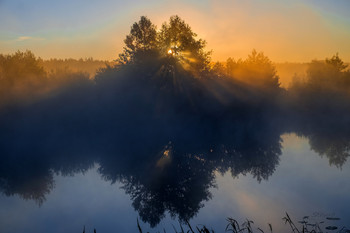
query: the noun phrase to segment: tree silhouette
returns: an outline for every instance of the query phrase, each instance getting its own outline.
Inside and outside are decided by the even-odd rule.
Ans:
[[[43,93],[47,87],[48,81],[46,73],[43,68],[39,63],[39,59],[35,57],[35,56],[32,52],[27,50],[26,52],[22,52],[18,51],[14,54],[10,55],[4,55],[0,54],[0,106],[9,102],[18,101],[18,102],[23,101],[24,102],[29,100],[28,95],[32,98],[36,97]]]
[[[24,86],[38,86],[43,84],[45,80],[46,76],[46,72],[44,71],[43,67],[40,66],[39,61],[32,52],[27,50],[26,52],[22,52],[18,51],[12,55],[0,55],[0,79],[1,85],[4,89],[13,88],[18,88],[19,85]]]
[[[206,52],[204,49],[207,41],[200,39],[196,39],[197,34],[192,31],[191,27],[182,20],[179,16],[175,15],[175,16],[170,17],[169,23],[164,23],[158,35],[159,45],[161,52],[170,54],[175,57],[177,61],[181,62],[184,66],[186,68],[192,71],[194,71],[198,74],[207,71],[210,60],[210,52]]]
[[[335,55],[331,57],[333,58],[326,58],[325,63],[333,67],[337,70],[340,71],[340,72],[345,70],[348,66],[349,65],[344,64],[344,63],[339,57],[338,53]]]
[[[340,117],[346,115],[350,105],[350,72],[347,67],[337,54],[331,58],[327,58],[324,60],[314,60],[309,64],[306,77],[302,82],[296,82],[289,88],[288,93],[290,99],[291,107],[294,112],[299,112],[303,114],[324,114],[326,108],[329,113],[338,115]]]
[[[210,53],[204,50],[206,43],[203,39],[196,39],[197,34],[193,32],[190,26],[183,21],[178,15],[170,17],[169,23],[165,22],[157,33],[156,27],[147,17],[142,16],[139,22],[134,23],[132,26],[129,34],[124,41],[125,45],[123,52],[119,56],[118,62],[125,65],[145,63],[149,64],[155,60],[163,65],[160,73],[170,73],[174,72],[176,66],[180,65],[182,70],[183,69],[190,71],[197,76],[205,74],[209,69]]]
[[[341,137],[334,137],[335,134],[317,133],[319,134],[312,134],[308,136],[311,149],[318,153],[322,157],[325,155],[328,159],[330,165],[334,165],[340,168],[342,167],[350,156],[350,146],[349,135],[341,135]]]
[[[309,66],[307,72],[307,81],[305,87],[308,88],[312,88],[316,91],[337,92],[348,92],[350,95],[349,91],[350,81],[350,73],[347,69],[346,71],[347,65],[339,58],[338,53],[331,58],[328,58],[324,61],[316,60],[312,61]]]
[[[135,22],[132,26],[129,34],[124,41],[125,45],[123,53],[119,55],[118,61],[123,64],[132,63],[137,61],[143,58],[151,52],[155,50],[157,45],[156,40],[157,35],[156,26],[145,16],[141,16],[139,22]]]
[[[253,50],[246,60],[241,60],[241,59],[236,62],[229,58],[227,61],[227,73],[231,76],[244,82],[256,87],[260,87],[264,89],[268,89],[270,91],[274,89],[279,89],[279,78],[277,75],[276,70],[269,58],[261,52],[258,53],[256,50]]]

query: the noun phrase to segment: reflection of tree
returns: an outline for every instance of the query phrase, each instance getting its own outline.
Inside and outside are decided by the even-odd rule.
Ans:
[[[344,138],[335,138],[331,135],[326,134],[328,135],[311,135],[308,137],[311,148],[321,156],[325,155],[329,159],[329,163],[332,165],[336,165],[338,167],[342,167],[342,166],[346,161],[349,156],[350,158],[350,137]]]
[[[274,171],[281,153],[280,131],[266,126],[263,122],[250,119],[249,121],[242,120],[230,125],[236,132],[229,131],[226,135],[218,132],[224,132],[225,124],[218,128],[212,129],[213,125],[209,125],[205,123],[198,125],[183,125],[181,131],[173,131],[168,135],[148,134],[141,143],[136,142],[135,149],[126,149],[131,146],[122,142],[118,143],[117,150],[121,152],[130,152],[121,156],[104,156],[99,159],[100,166],[99,171],[105,180],[113,182],[119,181],[124,184],[123,188],[130,195],[133,202],[133,206],[139,213],[142,220],[156,226],[168,211],[171,216],[177,216],[181,220],[188,220],[197,214],[200,208],[204,206],[204,202],[211,199],[210,188],[215,186],[215,171],[223,173],[231,171],[233,176],[250,173],[258,180],[267,179]],[[173,140],[164,146],[164,138],[170,138]],[[136,127],[142,131],[142,126]],[[188,134],[188,138],[182,135]]]
[[[209,200],[211,195],[208,189],[214,185],[214,176],[211,170],[207,168],[205,162],[195,159],[177,158],[178,155],[173,154],[171,163],[166,167],[155,167],[151,170],[136,176],[131,175],[121,180],[124,185],[124,189],[131,197],[134,207],[139,213],[143,221],[148,222],[154,227],[165,216],[165,212],[168,211],[172,217],[178,216],[180,220],[190,219],[196,214],[203,205],[203,201]]]
[[[24,199],[29,200],[35,200],[38,204],[42,204],[45,201],[46,197],[54,187],[54,174],[71,175],[75,174],[79,172],[83,172],[92,167],[93,164],[86,158],[57,157],[47,158],[51,155],[47,151],[39,156],[33,154],[29,151],[28,153],[19,155],[12,155],[12,157],[0,156],[0,192],[2,192],[8,196],[18,195]]]
[[[308,138],[310,143],[311,148],[322,156],[325,155],[329,159],[329,163],[341,167],[349,156],[350,134],[349,129],[350,121],[349,117],[350,101],[349,89],[350,85],[350,72],[347,67],[337,54],[330,58],[327,58],[323,61],[314,60],[309,65],[307,71],[307,75],[304,80],[293,83],[288,91],[288,98],[286,102],[288,109],[288,116],[292,122],[289,127],[291,131]]]
[[[164,216],[167,210],[172,216],[178,216],[181,220],[189,219],[195,215],[203,205],[203,201],[208,200],[210,196],[209,188],[214,186],[214,175],[212,165],[205,161],[189,155],[184,155],[177,153],[176,145],[169,144],[165,147],[159,146],[159,150],[150,151],[146,149],[161,141],[154,140],[154,141],[137,146],[140,153],[132,155],[127,155],[117,159],[105,157],[101,158],[99,171],[104,178],[113,182],[118,181],[124,184],[123,188],[130,195],[133,202],[133,206],[139,213],[143,221],[148,222],[154,227]]]
[[[345,126],[350,124],[348,117],[342,117],[336,116],[330,117],[320,116],[318,117],[316,116],[312,119],[304,118],[299,121],[296,126],[293,127],[295,132],[299,135],[304,136],[308,138],[311,149],[318,153],[321,156],[327,156],[330,165],[334,165],[340,168],[347,160],[350,155],[350,132]],[[332,112],[328,113],[332,115]]]
[[[88,155],[89,147],[80,141],[81,137],[77,135],[76,130],[84,134],[81,128],[75,124],[74,116],[67,118],[61,109],[59,112],[55,100],[51,100],[49,105],[43,104],[39,107],[23,108],[18,108],[1,115],[0,134],[0,191],[9,196],[18,195],[26,199],[33,199],[40,204],[45,200],[45,196],[54,188],[54,174],[70,175],[87,170],[92,167],[93,163]],[[45,113],[45,119],[41,116]]]
[[[8,195],[18,194],[25,198],[34,199],[41,203],[54,186],[53,173],[68,175],[88,170],[96,162],[100,164],[99,172],[104,179],[111,182],[120,182],[133,201],[133,206],[139,213],[142,219],[154,226],[163,218],[166,212],[183,220],[188,220],[197,214],[207,200],[211,199],[210,188],[215,187],[215,171],[224,172],[231,171],[233,176],[250,173],[258,180],[267,179],[273,172],[279,160],[281,126],[272,127],[262,115],[249,116],[249,110],[225,124],[213,115],[200,116],[192,116],[190,121],[187,115],[173,117],[171,108],[160,117],[153,117],[146,110],[144,115],[137,115],[132,112],[110,111],[106,114],[99,108],[100,121],[90,121],[84,108],[74,117],[67,113],[72,109],[56,111],[55,101],[50,101],[53,105],[43,103],[43,110],[25,114],[29,120],[17,127],[15,123],[20,121],[16,112],[16,117],[3,118],[8,124],[0,134],[0,138],[11,139],[12,144],[0,142],[2,152],[0,169],[1,191]],[[48,111],[49,108],[53,112],[45,120],[41,119],[40,125],[37,121],[42,111]],[[57,126],[49,125],[51,121],[58,122]],[[22,137],[16,137],[12,132],[18,132]],[[167,119],[171,120],[173,124],[168,124]],[[113,117],[114,121],[106,120]],[[89,132],[94,132],[93,138]]]
[[[35,170],[33,167],[26,167],[22,168],[15,167],[11,164],[10,170],[6,169],[0,168],[1,172],[0,177],[0,191],[8,196],[12,196],[16,194],[22,198],[27,200],[31,199],[36,201],[38,204],[42,204],[45,200],[45,196],[53,189],[54,185],[53,177],[52,172],[48,171]]]
[[[269,176],[270,176],[274,173],[276,166],[279,162],[279,157],[281,154],[281,147],[279,135],[275,138],[267,138],[272,140],[268,142],[272,144],[268,145],[257,145],[251,144],[250,147],[245,150],[237,152],[238,154],[231,162],[230,166],[231,172],[233,176],[237,176],[240,174],[245,174],[249,173],[253,175],[253,177],[260,181],[263,179],[267,180]]]

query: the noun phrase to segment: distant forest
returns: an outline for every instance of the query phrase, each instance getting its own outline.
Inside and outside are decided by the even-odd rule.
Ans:
[[[104,67],[107,65],[111,66],[115,64],[115,62],[98,60],[94,60],[94,59],[90,57],[91,58],[79,59],[53,59],[45,60],[38,58],[39,64],[39,66],[42,66],[47,73],[52,74],[65,70],[71,72],[80,72],[85,74],[89,74],[90,78],[94,78],[94,77],[96,73],[99,69]]]
[[[22,104],[52,95],[72,86],[89,85],[101,86],[108,82],[112,85],[132,84],[136,87],[146,80],[161,90],[167,89],[177,95],[184,91],[183,96],[199,94],[195,98],[210,92],[212,100],[228,103],[240,99],[250,100],[255,99],[260,101],[268,96],[284,100],[291,103],[291,99],[310,99],[310,95],[318,96],[315,100],[327,96],[338,98],[348,97],[350,88],[350,72],[348,67],[337,54],[324,60],[314,60],[307,63],[286,63],[274,64],[261,52],[254,51],[245,59],[238,59],[228,58],[226,62],[212,62],[211,53],[205,50],[206,40],[198,39],[196,34],[179,16],[173,16],[158,29],[147,17],[143,16],[131,26],[130,34],[126,35],[124,50],[115,61],[111,62],[89,59],[55,59],[45,60],[38,58],[30,51],[6,55],[0,53],[0,107],[11,103]],[[281,76],[284,80],[282,86]]]

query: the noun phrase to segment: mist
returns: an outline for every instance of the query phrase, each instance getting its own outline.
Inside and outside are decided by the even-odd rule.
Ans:
[[[278,165],[281,152],[281,134],[292,133],[308,138],[312,149],[322,156],[326,156],[330,164],[340,168],[349,157],[350,139],[350,71],[338,55],[323,60],[315,60],[308,63],[305,74],[295,78],[288,88],[282,87],[276,67],[264,53],[254,50],[244,59],[229,58],[225,63],[211,62],[210,53],[205,50],[205,41],[196,38],[189,26],[176,15],[158,31],[145,16],[133,25],[125,40],[125,47],[116,62],[104,63],[90,59],[76,61],[42,60],[29,51],[0,56],[0,151],[1,155],[0,192],[9,196],[17,194],[26,199],[35,199],[40,205],[53,187],[53,173],[68,175],[85,171],[98,163],[101,176],[112,183],[118,181],[124,184],[125,193],[130,194],[133,204],[143,220],[154,226],[163,218],[166,211],[183,220],[192,219],[210,196],[209,188],[215,187],[214,172],[231,172],[233,177],[249,173],[258,181],[267,180],[273,173]],[[169,35],[179,26],[179,35],[175,39]],[[187,184],[179,191],[180,184]]]

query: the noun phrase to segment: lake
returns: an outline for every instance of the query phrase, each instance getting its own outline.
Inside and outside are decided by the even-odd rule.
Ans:
[[[179,221],[184,225],[187,220],[194,226],[203,224],[217,232],[224,232],[227,224],[226,218],[231,217],[242,223],[248,219],[253,220],[255,230],[259,227],[268,232],[270,223],[274,232],[290,232],[290,227],[285,225],[282,219],[288,214],[296,224],[304,219],[311,223],[326,221],[320,227],[349,227],[350,219],[350,164],[350,121],[349,114],[350,104],[348,91],[309,85],[293,91],[279,88],[274,78],[263,85],[249,84],[230,78],[195,78],[185,72],[177,74],[168,72],[153,76],[143,75],[143,71],[131,67],[107,69],[94,82],[82,80],[29,102],[14,101],[0,108],[0,191],[1,195],[0,232],[81,232],[85,226],[87,232],[93,232],[94,227],[99,232],[138,232],[137,220],[145,231],[156,232],[161,231],[174,232],[173,225],[180,231]]]
[[[313,221],[327,221],[323,225],[349,226],[350,214],[350,181],[350,161],[342,162],[332,159],[330,151],[338,149],[328,145],[328,154],[324,154],[306,137],[298,136],[294,133],[286,133],[273,142],[265,137],[262,141],[271,143],[247,147],[239,146],[233,157],[229,148],[214,148],[209,151],[209,155],[219,151],[222,157],[213,159],[209,156],[190,154],[180,160],[175,159],[177,146],[170,141],[154,159],[140,160],[137,165],[129,167],[130,161],[102,155],[90,155],[86,157],[71,155],[65,162],[48,159],[39,163],[32,159],[14,158],[8,163],[8,173],[2,172],[0,204],[0,225],[3,232],[82,232],[84,225],[87,232],[93,232],[94,227],[99,232],[137,232],[137,218],[144,231],[158,232],[164,229],[168,232],[174,232],[172,224],[180,231],[178,219],[190,219],[191,225],[204,224],[218,232],[224,232],[227,224],[226,217],[232,217],[242,223],[247,218],[254,221],[254,228],[259,227],[269,233],[268,223],[271,223],[275,232],[291,231],[282,220],[286,211],[296,223],[307,215]],[[339,217],[341,220],[327,220],[326,217]],[[343,153],[349,155],[349,146]],[[320,146],[327,146],[324,140]]]

